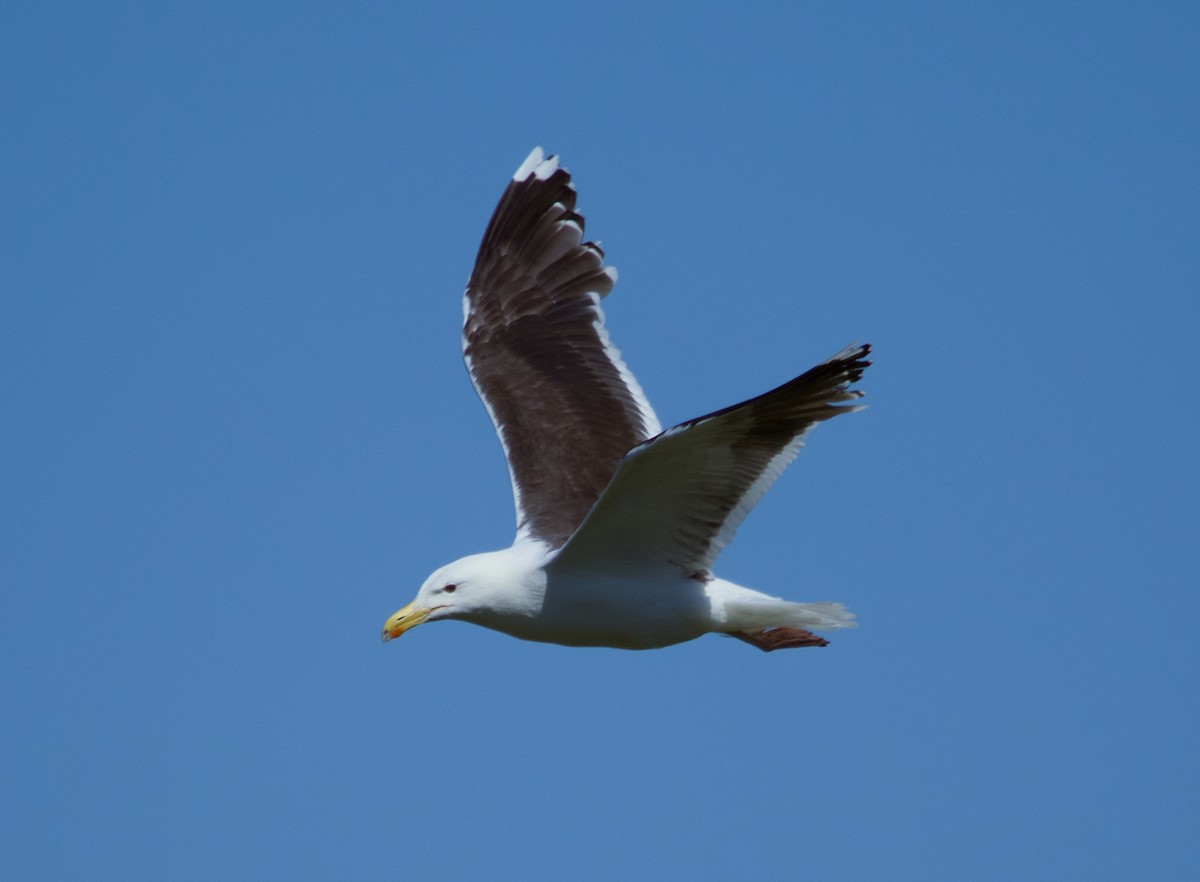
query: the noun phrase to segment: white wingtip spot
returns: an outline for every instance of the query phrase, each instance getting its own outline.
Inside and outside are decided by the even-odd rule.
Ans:
[[[559,167],[559,160],[557,156],[545,157],[543,150],[540,146],[535,147],[513,175],[513,180],[519,182],[527,180],[532,173],[540,180],[547,180]]]
[[[540,146],[536,146],[530,153],[513,175],[513,180],[518,181],[524,181],[534,169],[544,161],[544,155],[543,150]]]

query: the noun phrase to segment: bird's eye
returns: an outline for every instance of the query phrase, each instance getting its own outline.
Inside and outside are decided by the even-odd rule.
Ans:
[[[445,585],[443,590],[447,593],[452,593],[457,589],[457,585],[453,583]]]

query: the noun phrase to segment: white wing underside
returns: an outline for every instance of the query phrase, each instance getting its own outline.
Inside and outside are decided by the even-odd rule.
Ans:
[[[796,456],[813,425],[837,414],[862,409],[848,404],[862,394],[847,387],[862,374],[868,347],[852,346],[800,377],[758,398],[676,427],[634,448],[621,462],[613,478],[580,527],[554,559],[554,566],[605,572],[640,571],[668,568],[705,579],[718,556],[730,543],[742,522]]]
[[[668,434],[635,450],[623,461],[615,477],[581,527],[556,558],[557,565],[602,571],[627,569],[641,571],[664,567],[702,575],[708,572],[721,552],[727,547],[744,519],[796,455],[803,442],[799,439],[772,458],[760,475],[753,479],[730,445],[713,446],[687,437],[687,430],[675,435]],[[732,509],[727,506],[727,496],[738,484],[746,487]]]

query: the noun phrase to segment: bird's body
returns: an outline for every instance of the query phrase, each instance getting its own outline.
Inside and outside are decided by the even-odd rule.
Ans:
[[[666,572],[654,575],[642,574],[631,579],[612,574],[556,569],[552,562],[541,567],[533,561],[526,574],[515,580],[529,596],[531,614],[496,614],[490,611],[471,616],[466,619],[522,639],[576,646],[604,646],[629,649],[650,649],[694,639],[711,629],[712,607],[705,583]],[[498,555],[523,557],[523,549],[498,551]]]
[[[473,602],[462,607],[454,617],[526,640],[577,646],[602,646],[627,649],[652,649],[688,641],[711,632],[744,634],[781,627],[829,629],[847,627],[850,617],[838,603],[791,603],[718,578],[688,577],[670,566],[654,571],[635,570],[606,572],[557,566],[553,557],[533,543],[519,543],[510,548],[468,556],[440,570],[431,577],[433,585],[470,586]]]
[[[854,409],[859,393],[849,388],[867,365],[868,346],[852,346],[790,382],[756,398],[663,431],[640,388],[607,336],[599,303],[616,280],[597,245],[583,241],[583,218],[574,211],[575,194],[566,172],[536,149],[515,174],[488,226],[464,300],[463,354],[473,381],[496,426],[509,465],[517,511],[517,536],[511,548],[467,556],[432,573],[411,603],[387,620],[385,640],[427,620],[461,619],[531,641],[645,650],[684,642],[713,631],[738,637],[764,650],[826,644],[810,631],[850,627],[853,617],[838,603],[793,603],[714,577],[711,567],[744,518],[797,453],[808,430],[818,422]]]

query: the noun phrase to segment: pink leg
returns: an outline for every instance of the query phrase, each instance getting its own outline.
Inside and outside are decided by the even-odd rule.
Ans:
[[[827,646],[829,641],[806,630],[797,628],[778,627],[755,632],[755,631],[730,632],[730,635],[750,644],[766,652],[778,649],[807,647],[812,646]]]

